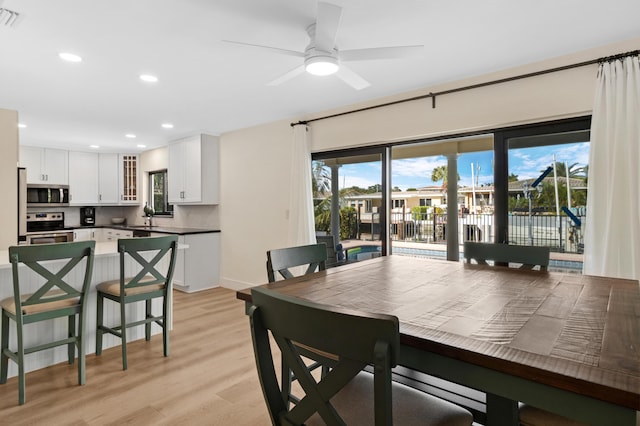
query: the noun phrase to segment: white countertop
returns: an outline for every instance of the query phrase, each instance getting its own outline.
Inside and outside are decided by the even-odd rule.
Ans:
[[[95,249],[95,257],[110,256],[117,255],[117,241],[109,241],[105,242],[96,242]],[[4,250],[0,250],[0,269],[8,269],[12,267],[9,261],[9,255],[8,249]],[[186,249],[190,246],[186,244],[179,244],[178,249]]]

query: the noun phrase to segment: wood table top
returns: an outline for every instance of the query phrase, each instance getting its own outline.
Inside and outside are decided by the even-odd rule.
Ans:
[[[283,293],[320,303],[363,311],[389,314],[399,317],[402,344],[496,370],[504,373],[582,394],[640,411],[640,286],[638,281],[572,274],[553,273],[476,265],[401,256],[386,256],[266,285]],[[239,299],[251,302],[250,288],[236,293]]]

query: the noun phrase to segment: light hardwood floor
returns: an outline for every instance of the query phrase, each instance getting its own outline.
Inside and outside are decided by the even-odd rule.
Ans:
[[[114,425],[270,425],[269,419],[257,376],[247,317],[244,313],[244,303],[236,299],[234,291],[221,288],[190,294],[174,291],[174,328],[171,333],[171,352],[168,358],[162,356],[162,335],[154,335],[149,343],[143,340],[128,343],[128,371],[122,371],[120,346],[109,348],[99,358],[92,354],[87,356],[87,385],[78,386],[76,366],[64,363],[26,374],[26,405],[17,406],[17,381],[15,377],[0,387],[0,423],[23,425]]]

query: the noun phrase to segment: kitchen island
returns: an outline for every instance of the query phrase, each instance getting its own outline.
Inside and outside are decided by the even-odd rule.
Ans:
[[[95,353],[96,329],[96,293],[95,286],[103,281],[119,278],[119,258],[116,241],[96,242],[92,281],[86,307],[87,319],[86,354]],[[54,334],[53,339],[47,336],[46,340],[63,339],[66,335],[67,326],[66,318],[59,318],[49,321],[28,325],[25,335],[25,346],[31,346],[44,340],[41,336]],[[26,356],[25,367],[27,372],[62,362],[67,362],[67,349],[65,345],[52,349],[31,354]],[[9,259],[8,250],[0,250],[0,300],[13,296],[12,269]],[[105,324],[113,325],[119,323],[119,316],[118,305],[114,303],[105,303],[104,312]],[[144,315],[144,303],[126,305],[127,317],[143,319]],[[29,288],[29,278],[36,274],[23,265],[20,269],[21,279],[26,284],[23,288],[25,292],[34,291],[37,285]],[[128,341],[144,338],[144,327],[135,327],[128,330]],[[121,340],[111,335],[105,334],[103,348],[121,345]],[[10,348],[16,348],[16,334],[13,327],[10,336]],[[17,367],[15,363],[9,362],[9,377],[15,376],[17,372]],[[71,282],[81,285],[82,279],[80,271],[74,271],[75,275]],[[184,244],[179,244],[178,251],[178,257],[190,248]],[[156,312],[161,309],[161,299],[153,301],[153,308]],[[161,333],[161,328],[154,325],[152,329],[152,334]],[[62,265],[67,262],[61,261],[51,261]],[[169,262],[166,258],[162,262]]]
[[[212,288],[219,286],[220,262],[220,230],[214,229],[176,227],[166,226],[125,225],[104,224],[91,227],[75,227],[67,228],[74,231],[74,240],[93,239],[97,241],[114,241],[120,238],[143,237],[169,235],[178,235],[180,244],[189,245],[189,250],[179,251],[174,276],[174,289],[186,292],[194,292]]]
[[[127,225],[104,225],[95,228],[107,233],[104,239],[116,239],[123,236],[118,236],[119,232],[110,231],[120,231],[135,237],[140,237],[170,235],[178,235],[180,244],[188,245],[189,250],[179,251],[174,274],[174,288],[178,290],[191,293],[212,288],[219,286],[220,262],[220,230],[210,229],[161,226]],[[100,239],[95,238],[98,242]]]

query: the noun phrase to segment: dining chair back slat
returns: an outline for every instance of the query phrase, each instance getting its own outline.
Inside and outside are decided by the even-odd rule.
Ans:
[[[520,269],[533,269],[537,266],[542,270],[547,270],[550,258],[550,247],[528,246],[489,243],[482,243],[469,241],[465,241],[463,246],[465,261],[470,264],[472,259],[479,264],[487,264],[487,261],[493,261],[495,265],[508,266],[508,263],[521,264]]]
[[[315,272],[317,270],[326,270],[327,249],[325,244],[315,244],[277,249],[267,250],[267,273],[269,282],[275,282],[279,273],[285,279],[289,279],[295,277],[290,268],[306,266],[306,269],[303,275]]]

